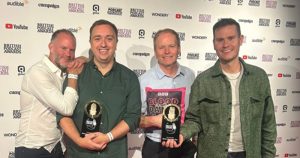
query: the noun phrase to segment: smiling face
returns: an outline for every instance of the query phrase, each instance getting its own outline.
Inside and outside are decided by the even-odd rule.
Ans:
[[[62,32],[57,35],[57,36],[54,40],[50,42],[48,46],[50,51],[50,55],[49,58],[56,66],[62,70],[66,69],[68,64],[72,61],[74,60],[75,56],[76,42],[74,37],[69,34]]]
[[[223,63],[229,63],[238,61],[239,59],[238,60],[239,49],[242,44],[243,40],[243,36],[240,36],[235,25],[226,25],[215,30],[214,35],[214,42],[213,40],[214,48],[222,64]]]
[[[91,37],[90,41],[91,49],[94,55],[94,62],[103,65],[101,64],[105,64],[105,65],[113,62],[117,45],[117,39],[116,34],[111,26],[106,24],[101,24],[103,25],[98,25],[94,27],[91,33]]]
[[[160,66],[163,67],[168,67],[173,66],[177,64],[177,58],[180,53],[180,47],[178,44],[178,42],[175,35],[169,32],[161,32],[155,41],[155,55]]]

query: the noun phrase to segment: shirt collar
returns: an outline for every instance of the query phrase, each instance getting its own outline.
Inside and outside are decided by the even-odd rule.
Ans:
[[[159,65],[160,64],[156,64],[154,68],[157,76],[160,80],[161,79],[166,76],[167,76],[161,69]],[[179,63],[177,63],[178,67],[178,69],[174,78],[175,78],[180,75],[183,75],[183,77],[185,73],[184,72]]]
[[[220,62],[219,58],[215,64],[214,64],[213,68],[213,72],[212,77],[216,77],[224,75],[220,66]],[[243,67],[243,74],[248,75],[249,73],[248,68],[247,70],[247,65],[242,58],[239,57],[239,61],[240,61]]]
[[[52,72],[56,74],[61,77],[62,77],[61,74],[63,74],[64,77],[65,73],[62,73],[62,71],[53,63],[52,63],[47,55],[45,55],[43,59],[43,61],[47,66],[50,70]]]

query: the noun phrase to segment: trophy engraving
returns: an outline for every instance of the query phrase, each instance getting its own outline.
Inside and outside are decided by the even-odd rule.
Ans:
[[[99,131],[99,129],[101,121],[101,116],[103,109],[102,105],[98,102],[94,100],[92,100],[87,103],[84,108],[84,112],[82,126],[81,134],[80,132],[81,137],[85,137],[83,136],[88,133],[93,132]]]

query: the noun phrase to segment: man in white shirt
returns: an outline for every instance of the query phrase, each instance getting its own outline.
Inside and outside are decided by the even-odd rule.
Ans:
[[[15,158],[63,158],[63,153],[60,141],[62,136],[62,131],[57,128],[56,117],[56,112],[66,116],[71,116],[78,100],[77,87],[77,77],[83,68],[84,58],[75,58],[76,40],[75,36],[70,31],[63,29],[55,31],[52,35],[51,40],[48,46],[50,52],[49,56],[45,56],[42,60],[32,66],[24,76],[21,89],[20,102],[20,106],[21,116],[18,134],[16,138]],[[62,85],[66,75],[68,79],[67,84],[69,85],[63,93],[62,91]]]

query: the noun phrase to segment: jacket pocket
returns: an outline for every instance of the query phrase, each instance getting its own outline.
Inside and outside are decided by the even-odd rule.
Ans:
[[[219,122],[220,114],[220,102],[216,98],[208,97],[204,97],[199,100],[199,102],[201,111],[200,115],[202,122],[202,123],[215,124]]]

